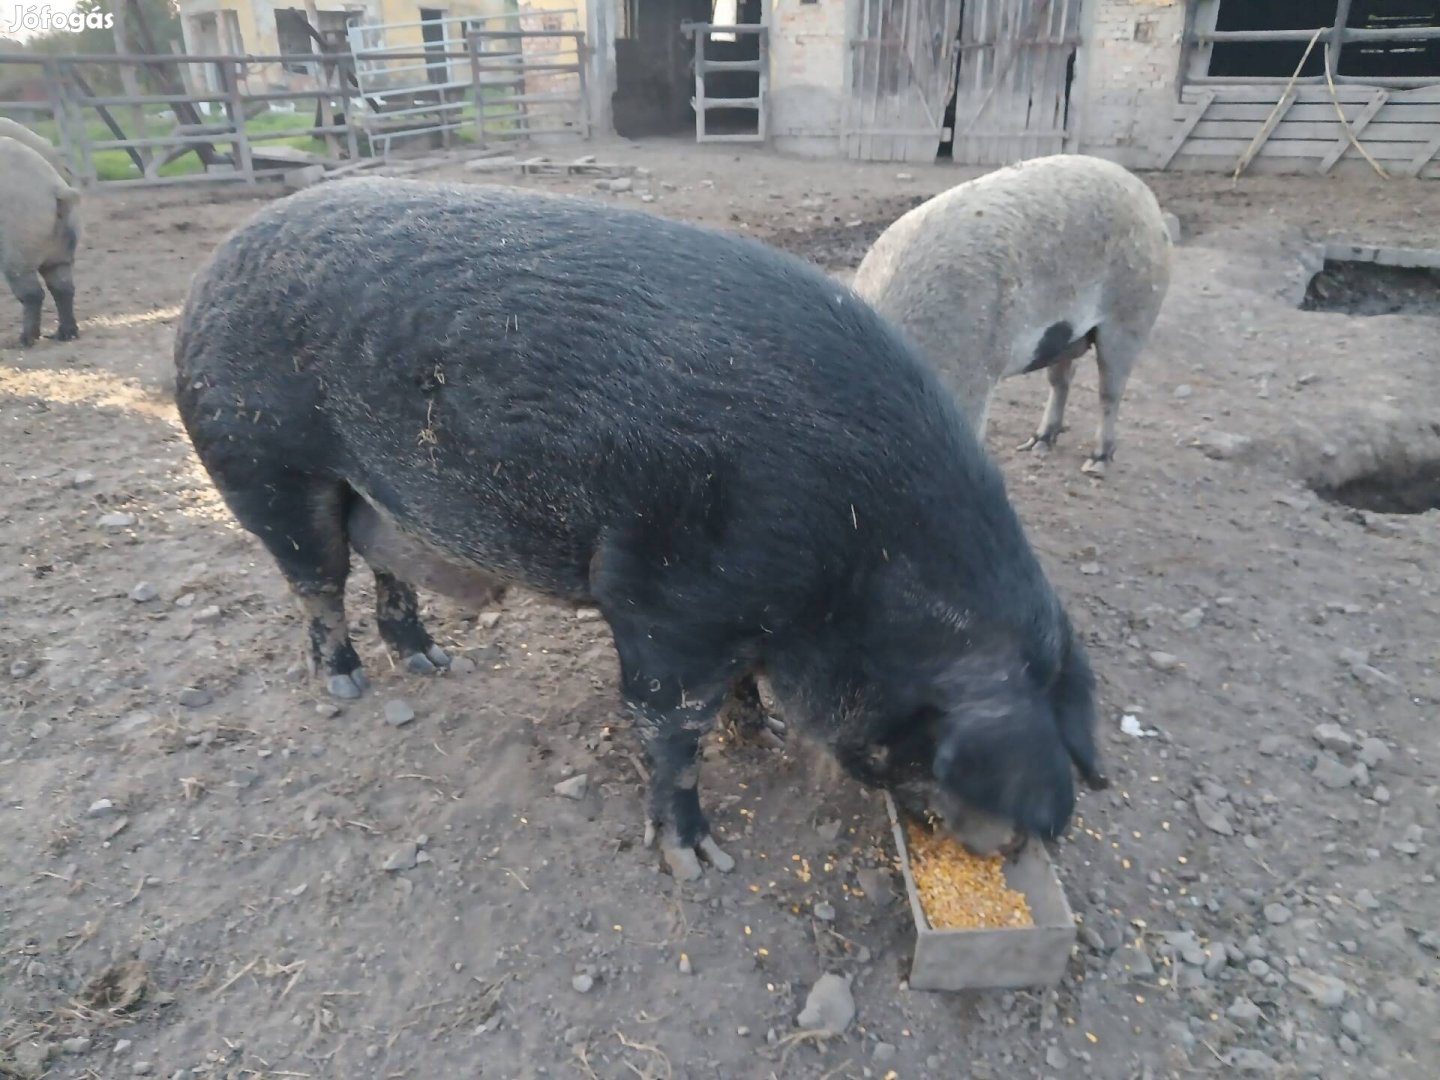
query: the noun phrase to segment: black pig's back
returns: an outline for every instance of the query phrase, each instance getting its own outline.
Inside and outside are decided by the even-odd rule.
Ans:
[[[267,207],[223,244],[193,285],[176,337],[177,401],[202,461],[335,477],[437,546],[549,592],[584,597],[592,558],[608,537],[638,536],[659,566],[723,571],[769,588],[771,601],[853,573],[862,562],[908,551],[946,564],[943,592],[962,592],[992,578],[997,556],[1031,565],[1000,481],[936,379],[894,329],[821,271],[755,242],[590,202],[496,188],[367,179],[322,186]]]

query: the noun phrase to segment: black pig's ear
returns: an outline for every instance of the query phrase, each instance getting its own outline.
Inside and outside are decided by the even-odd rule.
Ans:
[[[1107,789],[1110,783],[1104,771],[1095,737],[1095,680],[1082,647],[1067,622],[1064,658],[1059,672],[1049,691],[1056,725],[1065,748],[1088,787],[1093,790]]]
[[[944,710],[935,722],[934,777],[946,792],[977,810],[1009,821],[1029,833],[1053,839],[1067,827],[1076,800],[1069,748],[1057,736],[1051,711],[1040,690],[1018,662],[1001,651],[974,651],[953,664],[941,681]]]

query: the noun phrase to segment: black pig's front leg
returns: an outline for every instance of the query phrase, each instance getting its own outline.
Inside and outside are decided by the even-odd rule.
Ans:
[[[728,872],[736,865],[714,840],[698,794],[700,740],[710,731],[736,677],[724,662],[715,665],[697,659],[720,654],[696,645],[705,635],[695,627],[659,629],[655,623],[616,619],[611,622],[620,663],[623,695],[633,714],[651,776],[647,809],[646,846],[652,846],[658,837],[661,852],[677,880],[695,880],[701,875],[700,854],[719,871]]]

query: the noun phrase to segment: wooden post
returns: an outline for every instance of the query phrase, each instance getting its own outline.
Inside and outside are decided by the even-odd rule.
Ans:
[[[481,32],[472,28],[466,35],[467,48],[472,74],[473,94],[476,108],[475,121],[475,129],[477,144],[480,149],[486,149],[486,138],[484,96],[482,86],[482,71],[480,66],[481,40]]]
[[[243,100],[239,88],[239,63],[221,62],[216,65],[217,71],[227,95],[227,107],[234,132],[232,147],[235,167],[248,185],[255,186],[256,177],[251,150],[246,129],[246,119]]]
[[[588,141],[591,135],[590,124],[590,110],[588,96],[586,68],[590,59],[585,34],[577,31],[575,38],[579,95],[580,125],[583,139]]]
[[[42,66],[42,70],[46,93],[56,125],[60,153],[68,164],[73,178],[78,182],[82,175],[79,156],[76,151],[71,133],[71,119],[65,97],[62,79],[59,72],[58,63],[52,59],[46,59]]]
[[[118,54],[130,54],[134,52],[129,37],[129,23],[130,5],[126,3],[116,4],[113,16],[113,32],[115,49]],[[129,64],[120,64],[118,68],[122,87],[126,96],[134,98],[142,95],[136,68]],[[148,136],[143,107],[134,104],[129,110],[134,132],[133,138],[142,139]],[[153,176],[154,160],[148,147],[141,147],[139,151],[142,176]]]
[[[757,93],[758,97],[757,114],[757,140],[763,143],[767,141],[768,87],[768,54],[769,50],[768,33],[768,26],[763,26],[758,35],[758,58],[759,64]]]
[[[696,116],[696,141],[704,141],[706,134],[706,108],[704,78],[706,28],[703,24],[693,28],[694,47],[694,73],[695,83],[694,108]]]
[[[316,36],[319,32],[319,19],[315,0],[304,0],[304,4],[307,20],[312,32],[309,44],[312,56],[317,56],[317,62],[311,64],[311,75],[317,89],[327,89],[329,81],[325,74],[323,60],[318,59]],[[338,141],[335,135],[327,130],[324,135],[328,156],[332,158],[339,158],[340,154]],[[317,99],[318,104],[323,106],[326,99]],[[325,126],[330,127],[329,122]]]

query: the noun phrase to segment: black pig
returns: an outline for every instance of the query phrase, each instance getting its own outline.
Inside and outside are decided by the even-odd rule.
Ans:
[[[909,813],[937,813],[964,837],[968,822],[1000,819],[1017,836],[1055,837],[1068,825],[1075,801],[1072,763],[1093,787],[1106,784],[1093,735],[1093,680],[1081,644],[1029,545],[1001,481],[952,399],[901,333],[817,269],[754,241],[578,199],[475,186],[364,178],[316,188],[269,205],[224,242],[193,282],[176,335],[177,404],[196,451],[236,518],[265,542],[306,613],[310,657],[339,697],[356,697],[367,685],[348,633],[343,594],[353,547],[375,573],[380,636],[418,672],[449,663],[418,619],[415,583],[482,602],[515,583],[568,603],[597,605],[614,634],[624,688],[652,769],[648,825],[678,877],[700,874],[697,850],[722,870],[734,863],[713,841],[697,795],[698,743],[728,699],[756,707],[754,676],[764,674],[791,725],[823,742],[854,777],[892,791]]]

